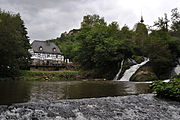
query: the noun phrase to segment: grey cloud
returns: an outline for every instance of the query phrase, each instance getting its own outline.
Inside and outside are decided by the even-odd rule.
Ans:
[[[74,28],[79,28],[80,26],[80,22],[82,21],[82,17],[87,14],[99,14],[110,20],[114,21],[118,21],[118,16],[121,17],[124,15],[118,15],[112,16],[114,10],[113,6],[106,2],[95,0],[89,1],[91,0],[2,0],[4,1],[0,2],[0,8],[2,3],[4,5],[3,9],[7,10],[6,9],[18,12],[21,14],[22,18],[25,22],[26,26],[27,26],[29,35],[31,39],[40,39],[42,40],[54,38],[58,37],[62,32],[67,31]],[[107,10],[106,14],[102,13]],[[116,13],[121,12],[119,11],[115,11]]]
[[[69,25],[72,25],[73,27],[72,23],[75,23],[71,20],[77,20],[77,17],[79,9],[78,7],[80,4],[81,2],[83,5],[84,0],[67,0],[69,1],[63,0],[8,0],[4,0],[0,2],[0,8],[2,4],[3,9],[9,8],[11,7],[15,9],[10,9],[10,10],[18,12],[20,12],[20,13],[22,17],[25,22],[28,29],[29,35],[32,39],[47,39],[54,38],[58,36],[59,36],[60,32],[62,32],[68,28],[70,29]]]
[[[112,1],[106,0],[0,0],[0,8],[1,8],[7,11],[12,11],[16,13],[20,13],[22,17],[22,18],[25,22],[26,27],[28,28],[28,32],[31,39],[36,39],[45,40],[58,37],[62,32],[68,31],[74,28],[79,28],[80,26],[80,22],[81,22],[84,15],[91,14],[98,14],[103,17],[109,22],[107,23],[113,22],[111,21],[116,21],[120,24],[121,28],[124,24],[126,24],[132,27],[135,23],[139,21],[140,15],[137,15],[134,10],[135,9],[139,7],[134,5],[134,9],[133,8],[129,8],[127,4],[131,5],[131,2],[125,2],[129,4],[124,3],[124,0],[110,0]],[[153,9],[149,8],[144,12],[151,15],[147,20],[148,21],[154,21],[155,17],[157,17],[153,15],[161,12],[156,9]],[[160,0],[160,3],[163,3],[162,8],[163,9],[164,9],[171,3],[168,2],[168,5],[163,1],[167,1],[169,0]],[[179,1],[177,0],[171,0],[171,2],[174,1]],[[125,0],[128,1],[132,1],[130,0]],[[150,1],[154,1],[156,0],[152,0]],[[137,2],[132,2],[135,3]],[[150,11],[152,10],[153,12]],[[152,18],[150,17],[153,16]]]

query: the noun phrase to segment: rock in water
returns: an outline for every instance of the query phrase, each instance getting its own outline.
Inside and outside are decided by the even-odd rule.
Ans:
[[[152,68],[149,64],[148,64],[144,66],[137,70],[137,71],[130,79],[130,81],[142,82],[147,81],[151,81],[158,80],[158,79]]]
[[[20,104],[18,104],[10,106],[0,106],[0,120],[10,120],[8,119],[15,120],[29,120],[33,119],[42,120],[103,120],[118,120],[122,119],[135,120],[160,120],[158,119],[165,120],[180,120],[180,103],[178,102],[171,101],[167,101],[155,98],[153,94],[146,94],[141,95],[137,95],[118,97],[96,98],[91,99],[69,100],[63,100],[51,102],[43,101],[39,102],[35,102]]]

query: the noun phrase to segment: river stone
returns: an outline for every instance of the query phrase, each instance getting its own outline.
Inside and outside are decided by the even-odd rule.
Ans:
[[[118,97],[95,98],[88,99],[70,100],[51,101],[47,102],[48,101],[42,102],[44,101],[38,102],[30,102],[21,104],[17,104],[10,106],[1,105],[0,108],[1,112],[0,113],[0,120],[10,120],[8,119],[15,120],[103,120],[117,120],[121,119],[128,120],[160,120],[158,119],[165,120],[180,120],[180,102],[165,100],[160,99],[156,98],[154,94],[143,94],[141,95],[137,95]]]
[[[144,65],[146,66],[143,66],[138,70],[136,72],[130,79],[130,81],[142,82],[143,81],[151,81],[158,80],[158,79],[156,75],[153,71],[151,67],[148,65]]]

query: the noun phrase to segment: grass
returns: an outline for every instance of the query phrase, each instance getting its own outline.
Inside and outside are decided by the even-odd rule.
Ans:
[[[6,81],[13,80],[13,79],[9,77],[7,77],[3,78],[5,77],[1,78],[0,76],[0,81]]]
[[[24,80],[43,80],[52,81],[67,80],[74,80],[78,79],[78,78],[80,75],[80,71],[72,71],[68,70],[60,71],[33,71],[23,70],[25,71],[21,71],[21,76],[20,78]]]
[[[60,71],[32,71],[28,70],[24,70],[20,72],[22,73],[20,74],[25,75],[30,74],[34,75],[45,74],[77,74],[80,72],[78,71],[72,71],[68,70]]]

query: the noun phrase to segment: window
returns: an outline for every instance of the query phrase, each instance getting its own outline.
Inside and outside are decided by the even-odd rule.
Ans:
[[[41,52],[43,50],[42,46],[40,46],[39,49]]]
[[[53,52],[56,52],[56,48],[53,48]]]

